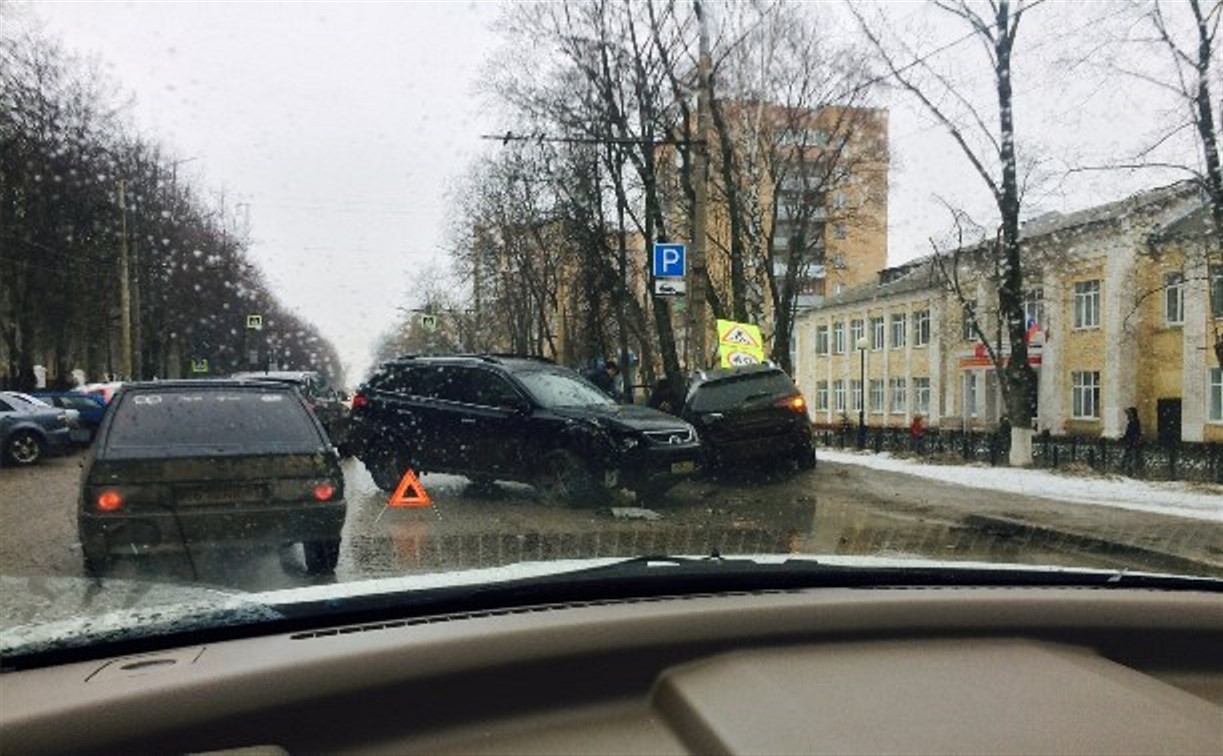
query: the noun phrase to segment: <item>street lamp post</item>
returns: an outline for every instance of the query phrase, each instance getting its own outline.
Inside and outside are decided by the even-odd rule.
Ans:
[[[867,340],[864,335],[857,340],[856,345],[860,355],[860,375],[859,420],[857,438],[857,446],[859,450],[864,449],[866,445],[865,409],[867,398],[867,392],[865,375],[866,361]]]

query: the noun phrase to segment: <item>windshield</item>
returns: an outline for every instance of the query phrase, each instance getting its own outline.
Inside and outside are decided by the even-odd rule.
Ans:
[[[1031,0],[798,1],[586,0],[381,3],[60,2],[0,0],[0,390],[46,396],[52,410],[0,393],[0,668],[32,641],[87,647],[156,625],[111,612],[223,598],[300,604],[300,625],[389,585],[436,587],[509,575],[563,573],[593,561],[667,555],[894,565],[1223,576],[1223,175],[1219,170],[1223,69],[1219,2],[1054,3]],[[203,629],[222,621],[216,612],[186,612]]]
[[[573,406],[592,406],[611,405],[615,403],[608,395],[589,383],[574,376],[552,371],[530,371],[515,374],[517,378],[525,387],[539,405],[550,408]]]

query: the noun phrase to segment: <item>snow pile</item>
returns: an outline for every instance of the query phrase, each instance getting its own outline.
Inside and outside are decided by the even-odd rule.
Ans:
[[[1060,502],[1099,505],[1223,523],[1223,491],[1203,492],[1204,486],[1175,482],[1151,482],[1122,478],[1091,478],[1071,477],[1044,470],[997,467],[985,469],[979,466],[927,464],[913,460],[896,458],[885,452],[878,455],[820,448],[819,459],[826,462],[857,465],[877,470],[906,474],[957,485],[1049,499]]]

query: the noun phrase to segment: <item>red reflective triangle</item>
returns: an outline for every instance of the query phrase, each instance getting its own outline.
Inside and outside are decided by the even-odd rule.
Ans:
[[[388,502],[388,506],[397,508],[404,507],[431,507],[431,500],[414,472],[409,468],[405,473],[398,486]]]

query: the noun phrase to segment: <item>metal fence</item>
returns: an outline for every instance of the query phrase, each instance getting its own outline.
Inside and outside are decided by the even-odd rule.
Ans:
[[[1147,480],[1175,480],[1223,483],[1223,444],[1182,442],[1170,445],[1147,443],[1127,457],[1124,445],[1118,439],[1040,434],[1033,438],[1033,460],[1035,466],[1050,469],[1087,469],[1105,474],[1114,473]],[[916,443],[907,428],[871,428],[867,427],[863,448],[878,453],[883,451],[944,461],[984,462],[993,465],[1007,465],[1009,461],[1009,438],[990,432],[929,428]],[[834,448],[859,448],[858,427],[816,425],[815,430],[821,445]]]

